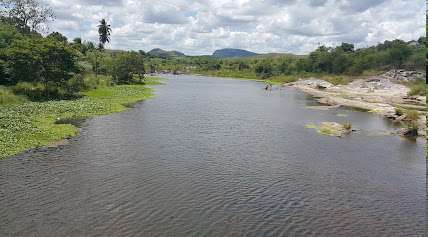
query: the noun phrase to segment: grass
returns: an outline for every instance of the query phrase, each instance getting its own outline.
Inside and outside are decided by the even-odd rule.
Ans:
[[[417,95],[421,96],[425,95],[426,91],[426,82],[422,80],[418,80],[410,84],[410,90],[408,94],[411,96],[415,96]]]
[[[13,104],[22,103],[26,101],[26,98],[24,97],[15,95],[12,91],[5,87],[0,87],[0,106],[3,105],[9,105]]]
[[[327,81],[333,84],[334,85],[344,85],[348,84],[351,80],[350,78],[346,76],[329,75],[327,76],[321,76],[320,80],[321,79]]]
[[[78,133],[78,129],[73,125],[62,122],[119,112],[126,110],[129,105],[151,97],[153,89],[146,86],[159,83],[159,78],[148,78],[147,85],[121,85],[109,87],[101,87],[84,93],[83,99],[41,102],[30,102],[0,106],[0,159],[8,157],[33,148],[49,145],[66,138],[74,136]]]
[[[341,137],[346,134],[350,132],[352,128],[352,124],[350,123],[346,123],[342,124],[331,122],[323,122],[319,125],[313,124],[309,124],[305,126],[306,128],[315,129],[319,134],[327,136]]]

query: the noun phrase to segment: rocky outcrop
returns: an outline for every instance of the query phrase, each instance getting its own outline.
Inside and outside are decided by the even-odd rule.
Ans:
[[[314,78],[304,79],[287,85],[294,87],[316,98],[321,104],[331,106],[341,106],[357,108],[380,114],[392,120],[406,122],[406,118],[401,115],[396,115],[396,108],[402,108],[406,110],[416,110],[420,111],[420,116],[416,123],[419,135],[425,136],[426,126],[426,118],[425,114],[426,108],[426,98],[422,96],[412,98],[408,96],[409,88],[404,85],[395,83],[384,77],[379,76],[355,80],[347,85],[340,85],[336,86],[326,81]]]
[[[306,86],[311,88],[318,89],[322,90],[330,88],[334,86],[333,84],[323,80],[315,78],[307,78],[309,79],[300,80],[294,83],[295,85],[302,86]]]
[[[382,77],[391,80],[393,80],[401,82],[406,82],[418,80],[425,80],[426,76],[426,73],[422,72],[414,71],[408,71],[400,69],[393,69],[395,70],[391,70],[383,74]]]

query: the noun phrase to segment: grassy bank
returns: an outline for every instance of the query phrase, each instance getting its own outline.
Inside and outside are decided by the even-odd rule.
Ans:
[[[160,78],[148,78],[146,85],[122,85],[107,87],[102,87],[85,92],[83,98],[76,100],[71,100],[40,102],[22,102],[14,104],[0,106],[0,159],[8,157],[33,148],[49,145],[68,137],[75,136],[79,130],[74,125],[65,123],[67,121],[124,111],[129,105],[148,98],[152,96],[152,89],[147,86],[159,83]]]

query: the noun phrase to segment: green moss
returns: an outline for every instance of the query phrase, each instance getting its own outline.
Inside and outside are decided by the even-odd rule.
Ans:
[[[71,124],[64,124],[63,121],[78,119],[124,111],[128,105],[133,104],[144,99],[150,98],[153,94],[153,90],[145,85],[121,85],[117,86],[100,88],[86,92],[84,98],[78,100],[66,101],[30,102],[8,106],[0,106],[0,159],[17,154],[26,150],[51,144],[68,137],[75,136],[78,132],[77,127]],[[150,84],[155,84],[159,82],[158,78],[150,78]]]

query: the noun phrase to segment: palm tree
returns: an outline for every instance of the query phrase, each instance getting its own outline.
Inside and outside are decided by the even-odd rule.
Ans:
[[[111,30],[111,26],[108,24],[107,23],[105,19],[103,19],[100,21],[100,25],[98,25],[99,41],[100,42],[99,45],[98,49],[101,51],[104,47],[105,43],[109,43],[110,41]],[[98,74],[98,54],[96,52],[95,58],[96,62],[95,68],[96,66],[95,73],[97,78]]]
[[[105,45],[105,43],[109,43],[110,42],[111,26],[107,24],[106,20],[104,19],[103,18],[100,22],[100,25],[98,25],[98,29],[99,37],[100,44]]]

